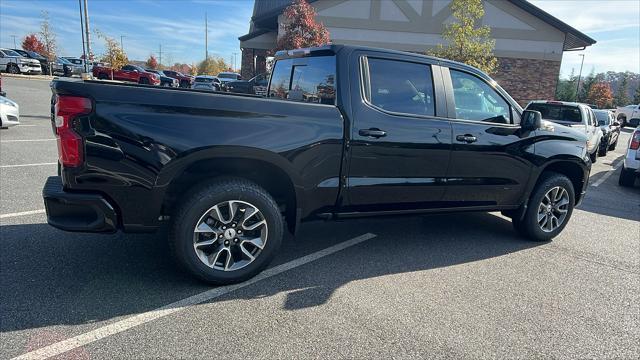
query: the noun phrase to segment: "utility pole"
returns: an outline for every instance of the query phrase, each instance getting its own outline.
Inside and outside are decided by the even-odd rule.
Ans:
[[[233,55],[233,68],[235,72],[236,68],[237,70],[236,65],[237,52],[234,52]]]
[[[121,34],[120,39],[121,50],[124,52],[123,42],[123,38],[127,36],[122,35]]]
[[[159,44],[159,65],[162,65],[162,46],[163,45]]]
[[[84,12],[85,22],[84,20],[85,28],[85,37],[87,45],[87,56],[86,60],[91,60],[91,56],[92,54],[91,50],[90,33],[90,29],[88,11],[88,4],[87,0],[84,0]]]
[[[205,12],[205,60],[209,59],[208,58],[208,27],[207,12]]]
[[[582,57],[581,65],[578,78],[576,89],[576,94],[575,99],[576,103],[578,100],[580,84],[581,79],[581,75],[583,67],[585,55],[583,54],[581,54],[577,55]]]
[[[12,39],[13,37],[14,48],[17,49],[16,42],[16,35],[11,35]]]
[[[79,6],[80,23],[81,27],[82,46],[83,52],[83,61],[84,73],[88,73],[88,59],[86,51],[85,42],[84,25],[82,9],[82,0],[78,0]]]

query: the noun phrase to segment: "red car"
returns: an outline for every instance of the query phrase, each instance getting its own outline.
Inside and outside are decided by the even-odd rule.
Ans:
[[[182,88],[191,88],[192,85],[194,81],[194,77],[175,71],[171,70],[163,70],[163,73],[167,76],[178,80],[179,82],[179,86]]]
[[[111,79],[111,74],[113,71],[113,80],[133,82],[141,84],[160,85],[161,81],[159,75],[146,71],[142,68],[135,65],[126,65],[119,70],[114,70],[108,67],[96,66],[93,67],[93,76],[99,79]]]

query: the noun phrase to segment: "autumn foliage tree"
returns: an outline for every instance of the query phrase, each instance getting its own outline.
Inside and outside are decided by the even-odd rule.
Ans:
[[[329,33],[322,23],[318,23],[315,19],[316,15],[315,9],[305,0],[294,0],[294,2],[285,9],[283,13],[285,19],[282,28],[282,32],[277,43],[277,50],[292,49],[319,46],[329,43]]]
[[[114,39],[99,31],[96,31],[97,36],[105,41],[105,51],[100,58],[100,62],[106,62],[112,70],[111,78],[113,79],[113,70],[119,70],[129,62],[126,54],[118,42]]]
[[[490,74],[495,72],[499,62],[492,52],[495,46],[495,40],[490,37],[491,33],[491,29],[487,26],[479,26],[484,15],[484,9],[482,4],[482,0],[453,0],[450,5],[454,21],[445,26],[442,36],[448,43],[447,45],[440,44],[434,49],[427,52],[431,55],[457,61],[470,65]]]
[[[198,64],[197,68],[198,74],[205,75],[212,75],[214,76],[221,72],[227,71],[229,66],[222,58],[210,57],[204,60]]]
[[[147,68],[152,69],[157,69],[158,67],[158,62],[154,55],[152,54],[151,54],[145,63]]]
[[[591,86],[587,98],[587,102],[593,104],[597,105],[598,108],[608,108],[612,106],[613,100],[613,94],[610,87],[608,83],[604,82],[599,82]]]
[[[45,46],[40,40],[37,35],[32,33],[33,34],[28,34],[23,40],[21,45],[23,50],[35,52],[39,54],[41,54],[45,52]]]

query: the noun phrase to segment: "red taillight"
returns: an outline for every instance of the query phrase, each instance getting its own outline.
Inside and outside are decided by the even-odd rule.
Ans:
[[[90,113],[92,108],[91,101],[87,98],[72,96],[58,95],[56,99],[55,110],[55,124],[57,140],[59,160],[63,167],[76,167],[81,165],[83,161],[83,149],[82,138],[74,131],[73,120],[78,116]]]
[[[632,138],[630,144],[630,149],[634,150],[638,150],[640,147],[640,131],[635,131],[632,136]]]

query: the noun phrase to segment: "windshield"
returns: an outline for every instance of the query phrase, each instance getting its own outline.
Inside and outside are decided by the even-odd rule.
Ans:
[[[547,120],[556,121],[561,121],[577,123],[582,123],[582,116],[579,107],[559,104],[539,103],[533,103],[528,106],[527,110],[533,110],[538,111],[542,114],[542,118]]]
[[[609,121],[609,116],[608,112],[602,111],[594,111],[595,114],[598,121],[598,125],[608,125]]]
[[[28,53],[31,57],[40,59],[44,59],[45,58],[41,55],[32,51],[26,51],[26,53]]]
[[[196,77],[195,82],[204,83],[209,83],[213,82],[213,78]]]
[[[12,50],[4,49],[6,50],[2,50],[5,54],[5,55],[14,57],[18,57],[22,56],[18,53]]]
[[[58,62],[62,63],[63,64],[70,65],[71,63],[67,60],[62,58],[58,58]]]

